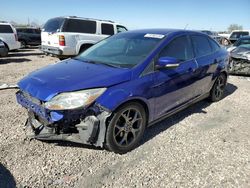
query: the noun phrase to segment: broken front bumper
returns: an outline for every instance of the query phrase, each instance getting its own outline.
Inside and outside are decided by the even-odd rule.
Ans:
[[[27,136],[41,140],[62,140],[85,144],[93,145],[102,147],[105,140],[106,126],[106,119],[110,116],[111,112],[109,112],[103,108],[99,105],[95,104],[87,108],[75,110],[59,111],[51,111],[43,107],[43,103],[37,99],[30,96],[22,91],[18,91],[16,95],[18,103],[20,104],[28,110],[28,118],[26,122],[26,129],[28,133]]]

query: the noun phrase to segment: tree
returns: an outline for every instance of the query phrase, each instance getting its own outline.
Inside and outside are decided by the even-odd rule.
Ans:
[[[228,31],[229,33],[233,31],[234,30],[241,30],[244,28],[240,25],[236,24],[232,24],[228,27]]]

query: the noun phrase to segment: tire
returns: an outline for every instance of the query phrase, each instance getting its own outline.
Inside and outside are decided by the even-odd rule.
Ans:
[[[6,57],[8,54],[9,50],[7,46],[5,44],[4,51],[4,52],[1,57]]]
[[[105,148],[116,153],[123,154],[128,152],[137,147],[144,134],[145,129],[146,125],[146,114],[144,109],[143,106],[138,103],[133,102],[124,105],[118,109],[118,110],[113,113],[113,116],[108,125],[105,140]]]
[[[20,41],[21,45],[20,49],[21,47],[21,49],[26,48],[27,45],[25,41]]]
[[[226,85],[227,80],[225,74],[220,74],[216,80],[210,92],[210,99],[212,102],[216,102],[222,99],[224,95],[224,92]]]
[[[88,44],[90,45],[82,45],[80,49],[78,54],[80,54],[86,50],[93,45]]]
[[[69,57],[58,57],[59,60],[62,61],[68,58]]]

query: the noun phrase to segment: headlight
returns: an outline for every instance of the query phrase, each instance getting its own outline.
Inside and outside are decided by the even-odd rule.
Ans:
[[[45,103],[45,108],[52,110],[67,110],[74,109],[86,106],[90,104],[96,100],[106,89],[107,88],[99,88],[95,89],[91,89],[78,91],[73,92],[69,92],[61,93],[52,98],[51,100]]]

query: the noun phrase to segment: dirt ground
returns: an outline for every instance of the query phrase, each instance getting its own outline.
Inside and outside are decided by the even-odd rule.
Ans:
[[[97,148],[63,142],[44,142],[26,139],[23,128],[27,117],[26,110],[17,104],[15,97],[16,89],[0,90],[0,188],[11,187],[125,187],[223,187],[240,187],[245,188],[250,187],[250,78],[244,77],[230,76],[229,81],[224,99],[216,103],[210,103],[206,101],[202,101],[175,115],[147,129],[143,140],[140,146],[134,150],[124,155],[116,154]],[[23,77],[32,71],[56,62],[56,58],[45,56],[37,49],[27,49],[12,53],[6,58],[0,58],[0,84],[5,83],[15,84]]]

